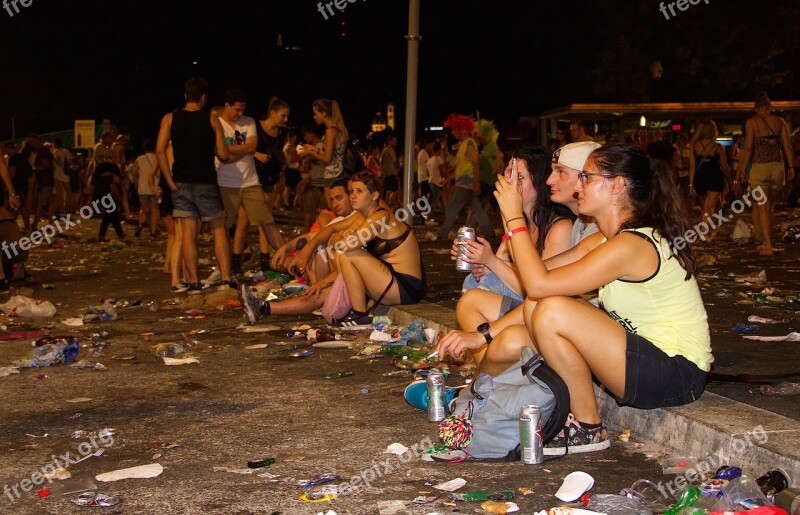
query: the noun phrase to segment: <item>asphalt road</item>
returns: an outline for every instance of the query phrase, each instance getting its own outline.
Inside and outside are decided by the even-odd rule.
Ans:
[[[10,319],[9,330],[45,328],[50,335],[76,335],[83,345],[77,358],[102,363],[107,370],[81,370],[59,365],[0,378],[0,454],[0,477],[7,488],[0,500],[0,511],[8,513],[76,513],[87,509],[72,505],[73,495],[40,497],[23,481],[69,451],[72,459],[103,447],[103,454],[69,466],[73,481],[92,481],[97,473],[159,462],[164,471],[156,477],[98,484],[102,493],[121,496],[124,502],[105,513],[270,513],[299,514],[323,512],[377,514],[379,501],[404,501],[408,513],[460,513],[481,511],[476,504],[443,505],[449,497],[431,486],[459,477],[468,481],[462,491],[513,490],[523,514],[560,504],[554,495],[566,474],[579,469],[594,476],[596,493],[615,493],[641,478],[666,482],[658,460],[671,454],[636,443],[637,435],[600,453],[575,455],[531,468],[519,464],[433,463],[383,453],[394,442],[410,447],[435,440],[435,425],[402,401],[402,390],[411,379],[387,358],[356,357],[354,350],[315,349],[302,339],[287,337],[288,331],[301,324],[321,325],[320,317],[272,317],[258,325],[275,325],[268,333],[246,333],[236,327],[244,320],[229,291],[194,297],[170,295],[168,278],[159,270],[163,242],[131,241],[123,247],[86,241],[96,231],[96,219],[65,232],[58,241],[63,248],[37,247],[32,253],[29,297],[51,301],[59,308],[56,316],[41,320]],[[797,323],[786,296],[799,290],[793,262],[799,251],[787,243],[786,251],[771,259],[755,257],[752,247],[724,243],[724,231],[707,252],[717,254],[717,265],[703,268],[704,297],[708,305],[716,361],[710,390],[797,418],[797,406],[791,399],[765,398],[756,392],[759,382],[798,378],[798,342],[753,342],[729,331],[732,326],[744,325],[749,314],[793,319],[790,323],[763,327],[757,334],[787,334]],[[442,242],[422,242],[431,300],[454,306],[461,274],[455,272],[447,255],[434,252],[448,245]],[[292,483],[326,472],[342,476],[337,484],[359,475],[369,478],[371,484],[330,502],[313,505],[298,499],[307,490]],[[784,297],[781,307],[737,303],[746,299],[739,294],[764,289],[735,283],[729,274],[747,274],[765,269],[775,295]],[[121,319],[71,327],[60,323],[67,318],[80,316],[109,298],[115,299]],[[169,367],[153,351],[153,345],[171,342],[185,344],[200,363]],[[0,341],[0,368],[25,355],[31,348],[31,339]],[[70,438],[75,431],[96,431],[113,427],[113,441]],[[234,472],[246,468],[247,461],[275,457],[275,464],[247,475]],[[430,506],[413,508],[409,502],[420,494],[437,498]],[[202,242],[201,258],[211,259],[211,244]],[[324,374],[353,372],[353,376],[325,380]],[[309,349],[314,353],[299,359],[290,354]],[[416,227],[420,240],[430,228]],[[278,476],[261,478],[262,471]]]

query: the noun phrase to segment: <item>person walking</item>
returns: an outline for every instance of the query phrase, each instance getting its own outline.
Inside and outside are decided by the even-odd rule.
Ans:
[[[473,138],[476,128],[475,123],[470,117],[459,114],[451,114],[444,123],[444,127],[451,129],[453,135],[459,142],[454,170],[455,180],[455,186],[453,195],[446,207],[445,219],[437,234],[439,239],[446,239],[451,228],[459,214],[465,206],[469,205],[485,238],[494,237],[494,230],[490,220],[484,209],[479,197],[481,190],[478,146]]]

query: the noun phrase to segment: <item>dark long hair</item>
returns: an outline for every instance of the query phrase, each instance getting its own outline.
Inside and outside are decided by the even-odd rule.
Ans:
[[[619,230],[651,227],[657,230],[661,238],[665,238],[669,241],[672,254],[687,272],[685,279],[690,279],[696,268],[696,262],[689,245],[673,245],[677,238],[683,238],[691,228],[689,219],[677,185],[664,163],[651,159],[640,149],[628,144],[615,144],[598,148],[589,157],[602,171],[625,178],[628,194],[633,210],[633,216],[621,226]]]
[[[555,220],[566,218],[573,221],[575,216],[570,209],[563,205],[551,201],[549,193],[549,187],[546,182],[550,174],[550,161],[547,157],[545,150],[539,147],[532,147],[528,146],[518,150],[513,154],[514,158],[524,161],[527,167],[537,197],[530,213],[524,213],[528,221],[539,229],[536,244],[537,251],[541,254],[544,248],[547,234]]]

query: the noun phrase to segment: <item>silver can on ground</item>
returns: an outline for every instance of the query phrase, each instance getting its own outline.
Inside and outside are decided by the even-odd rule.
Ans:
[[[445,396],[445,382],[444,375],[437,370],[432,370],[429,374],[426,380],[428,399],[428,420],[431,422],[439,422],[443,421],[446,415]]]
[[[520,410],[519,420],[521,452],[523,464],[528,465],[542,464],[544,460],[543,445],[543,435],[541,415],[541,410],[538,406],[532,405],[523,405]]]

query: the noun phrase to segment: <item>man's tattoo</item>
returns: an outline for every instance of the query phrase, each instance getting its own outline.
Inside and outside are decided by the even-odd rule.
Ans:
[[[307,239],[305,238],[300,238],[296,243],[295,250],[302,250],[307,243]]]

